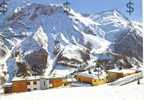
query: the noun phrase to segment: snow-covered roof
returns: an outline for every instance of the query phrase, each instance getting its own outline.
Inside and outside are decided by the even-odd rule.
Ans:
[[[12,83],[7,83],[3,84],[3,87],[8,87],[12,85]]]
[[[126,74],[131,73],[135,73],[137,71],[133,69],[120,69],[122,70],[116,69],[110,69],[112,70],[108,70],[108,72],[113,72]]]
[[[31,76],[23,78],[24,77],[14,77],[12,80],[12,82],[17,81],[28,80],[26,81],[34,80],[47,79],[53,79],[62,78],[66,78],[64,76],[60,75],[54,75],[56,76],[52,75],[54,76]]]
[[[40,78],[40,76],[32,76],[28,77],[24,77],[26,78],[20,77],[15,77],[11,80],[13,81],[17,81],[28,80],[39,80]]]
[[[56,74],[57,75],[45,76],[40,77],[43,79],[61,79],[66,78],[62,75]]]
[[[95,79],[101,79],[106,78],[106,74],[103,70],[102,72],[103,73],[99,75],[99,78],[98,76],[98,72],[94,72],[90,73],[92,74],[88,73],[88,71],[83,72],[76,74],[82,76],[83,76]]]

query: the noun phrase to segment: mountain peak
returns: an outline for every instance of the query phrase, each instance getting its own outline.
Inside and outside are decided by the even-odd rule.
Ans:
[[[6,24],[4,29],[8,31],[3,32],[5,36],[10,33],[13,37],[9,36],[9,40],[13,42],[13,47],[19,51],[23,53],[23,55],[31,54],[43,47],[48,54],[49,65],[53,67],[56,62],[58,58],[59,52],[61,57],[64,62],[69,64],[74,63],[76,57],[89,56],[85,58],[89,58],[90,55],[102,53],[106,51],[107,49],[111,48],[113,51],[118,48],[118,53],[121,53],[121,51],[128,51],[127,54],[131,51],[132,51],[130,55],[138,55],[133,53],[134,49],[133,49],[136,44],[134,46],[133,42],[138,43],[138,41],[141,46],[141,38],[135,31],[130,33],[129,31],[130,29],[128,24],[130,21],[126,18],[117,10],[113,10],[101,13],[96,15],[97,17],[94,16],[93,18],[89,17],[85,17],[81,14],[75,11],[71,8],[66,9],[63,5],[59,5],[47,4],[49,5],[33,3],[31,4],[25,5],[24,7],[20,7],[20,6],[10,15],[6,18],[5,24]],[[128,47],[131,42],[131,46],[129,51],[124,49],[128,49]],[[116,48],[117,44],[128,44],[126,45],[120,45]],[[84,47],[85,48],[87,49],[86,52],[82,52]],[[71,56],[71,59],[66,59],[72,55],[73,53],[74,57]],[[22,37],[23,34],[26,34],[26,36]],[[138,39],[133,39],[136,37]],[[140,34],[142,33],[141,31]],[[130,35],[133,34],[135,35]],[[16,45],[19,44],[18,46]]]
[[[48,39],[46,34],[48,33],[45,33],[42,26],[40,26],[36,32],[33,37],[35,41],[37,41],[41,47],[43,47],[47,52],[48,44]]]

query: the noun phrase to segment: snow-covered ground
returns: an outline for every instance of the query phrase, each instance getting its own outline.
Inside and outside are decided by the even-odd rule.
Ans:
[[[103,100],[143,100],[144,98],[144,80],[141,80],[142,84],[138,85],[137,85],[135,81],[134,83],[123,86],[108,86],[104,85],[92,87],[84,87],[66,88],[60,88],[54,89],[44,90],[29,92],[21,93],[6,95],[2,95],[0,98],[2,100],[43,100],[41,99],[45,100],[47,99],[56,100],[60,99],[61,100],[78,100],[76,99],[87,100],[91,99],[96,100],[98,99]]]

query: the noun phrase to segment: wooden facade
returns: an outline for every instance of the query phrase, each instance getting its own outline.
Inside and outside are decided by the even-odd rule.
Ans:
[[[50,79],[50,84],[52,84],[52,88],[54,88],[64,86],[64,82],[65,83],[63,78],[52,78],[54,79]]]
[[[97,78],[97,76],[90,77],[92,76],[79,74],[77,76],[76,74],[76,79],[80,81],[80,82],[92,84],[90,85],[100,85],[106,83],[107,81],[106,77],[101,78]]]
[[[26,92],[27,90],[27,81],[25,80],[21,80],[17,81],[13,81],[12,88],[12,92]]]
[[[51,77],[53,76],[47,77],[42,77],[38,76],[40,77],[36,76],[38,77],[33,77],[23,78],[17,77],[12,80],[12,84],[10,86],[6,86],[2,87],[4,88],[4,93],[12,93],[16,92],[14,93],[25,92],[35,90],[42,90],[50,88],[55,88],[60,87],[65,85],[66,81],[65,82],[65,77]]]
[[[108,81],[111,82],[112,82],[118,79],[132,74],[136,73],[136,70],[130,69],[125,69],[119,70],[114,69],[106,71],[108,72]]]
[[[5,94],[10,93],[12,93],[12,83],[5,83],[3,86],[4,92]]]
[[[21,92],[25,92],[35,90],[39,90],[40,88],[40,77],[34,77],[24,78],[16,77],[18,78],[14,78],[12,81],[12,92],[18,92],[16,93]]]

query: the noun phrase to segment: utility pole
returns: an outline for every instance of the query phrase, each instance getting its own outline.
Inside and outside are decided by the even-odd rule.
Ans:
[[[66,0],[63,4],[64,7],[66,11],[70,11],[70,2],[69,2]]]
[[[2,0],[4,1],[0,2],[0,14],[5,14],[7,12],[8,8],[8,2],[7,4],[6,0]]]

